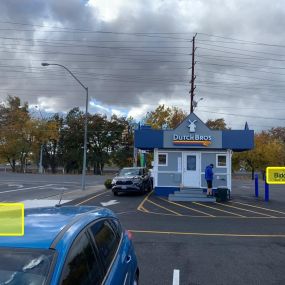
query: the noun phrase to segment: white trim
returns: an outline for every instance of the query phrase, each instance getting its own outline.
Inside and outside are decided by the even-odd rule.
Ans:
[[[157,156],[158,152],[158,150],[156,147],[154,150],[154,168],[153,166],[154,172],[154,185],[152,186],[157,187],[158,175],[158,154]]]
[[[218,168],[227,168],[228,166],[228,153],[217,153],[216,156],[216,163],[215,167]],[[226,165],[224,166],[219,166],[218,163],[218,156],[224,156],[226,159]]]
[[[166,152],[158,152],[157,155],[157,165],[161,167],[167,167],[168,165],[168,153]],[[164,164],[159,164],[159,158],[158,160],[159,155],[165,155],[166,157],[166,163]]]
[[[232,150],[229,149],[227,154],[228,156],[228,166],[227,170],[228,169],[227,183],[227,187],[231,192],[232,190]]]
[[[201,153],[206,154],[207,153],[222,154],[227,154],[227,151],[224,151],[218,150],[216,151],[201,151]]]

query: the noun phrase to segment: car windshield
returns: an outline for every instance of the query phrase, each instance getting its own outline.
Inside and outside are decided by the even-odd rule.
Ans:
[[[52,250],[29,250],[0,249],[0,260],[2,261],[0,264],[0,285],[13,285],[20,284],[24,285],[27,284],[40,285],[45,284],[54,254]]]
[[[142,169],[136,168],[125,168],[123,169],[119,172],[119,176],[133,176],[142,175]]]

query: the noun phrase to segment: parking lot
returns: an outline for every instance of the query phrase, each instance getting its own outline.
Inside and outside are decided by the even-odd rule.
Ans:
[[[181,284],[285,284],[285,277],[283,266],[285,259],[285,209],[283,199],[278,198],[283,189],[279,187],[272,193],[270,202],[265,202],[262,197],[254,198],[253,182],[249,181],[236,181],[235,188],[231,201],[224,203],[171,202],[165,197],[158,197],[151,193],[144,196],[132,194],[114,197],[110,191],[101,192],[72,202],[78,205],[95,205],[102,206],[109,202],[108,207],[117,213],[125,228],[131,230],[133,234],[133,239],[138,257],[141,271],[141,284],[172,284],[174,270],[179,270]]]
[[[265,202],[263,198],[263,182],[260,180],[260,198],[254,197],[253,181],[249,180],[233,180],[233,187],[232,200],[226,203],[171,202],[165,197],[159,197],[151,193],[146,195],[130,194],[122,194],[114,197],[110,190],[105,190],[101,183],[106,178],[90,176],[87,181],[87,190],[83,193],[80,189],[80,176],[48,176],[12,175],[3,177],[0,186],[0,201],[21,201],[25,200],[38,201],[40,206],[49,201],[56,204],[63,190],[63,201],[69,204],[80,206],[90,205],[94,206],[107,207],[116,212],[124,227],[132,232],[133,240],[139,263],[141,275],[141,284],[173,284],[174,272],[179,273],[180,284],[285,284],[284,264],[285,260],[285,194],[282,186],[275,186],[270,188],[270,202]]]

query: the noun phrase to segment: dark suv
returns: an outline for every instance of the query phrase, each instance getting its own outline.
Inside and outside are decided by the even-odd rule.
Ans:
[[[143,193],[148,192],[152,190],[152,186],[151,179],[149,171],[145,168],[141,167],[128,167],[130,168],[125,168],[121,169],[117,176],[112,180],[112,190],[114,195],[118,195],[118,192],[139,192]]]

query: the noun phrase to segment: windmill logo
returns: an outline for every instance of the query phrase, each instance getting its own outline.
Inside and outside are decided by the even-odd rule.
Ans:
[[[196,120],[192,121],[189,119],[190,124],[188,125],[189,129],[190,134],[191,133],[195,133],[196,129],[196,124],[194,123],[198,121]]]

